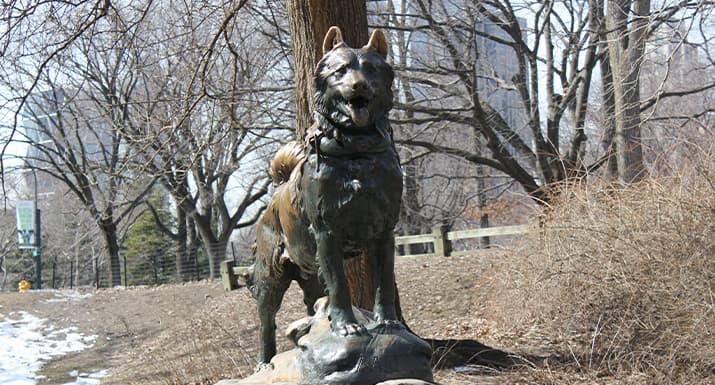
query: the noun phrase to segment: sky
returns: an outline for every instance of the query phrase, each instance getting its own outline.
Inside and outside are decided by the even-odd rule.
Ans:
[[[49,360],[71,352],[77,352],[93,346],[96,336],[82,334],[76,327],[60,328],[53,326],[51,322],[23,311],[5,314],[0,306],[0,385],[35,385],[40,378],[37,373],[43,365]],[[100,378],[108,376],[108,372],[103,370],[95,373],[81,373],[77,371],[73,371],[67,374],[76,380],[64,385],[90,385],[99,384]]]

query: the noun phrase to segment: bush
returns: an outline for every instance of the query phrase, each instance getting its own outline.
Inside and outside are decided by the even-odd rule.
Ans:
[[[715,364],[715,200],[715,170],[711,157],[673,176],[659,177],[626,187],[607,185],[578,185],[565,191],[547,212],[542,233],[532,239],[524,256],[518,257],[518,266],[510,273],[515,304],[529,313],[537,328],[558,339],[569,356],[576,360],[580,368],[594,370],[597,375],[644,373],[650,378],[670,381],[711,375]]]

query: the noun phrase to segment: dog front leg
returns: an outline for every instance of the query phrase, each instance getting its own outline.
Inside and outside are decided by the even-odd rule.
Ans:
[[[299,278],[298,283],[303,292],[303,301],[306,306],[307,314],[312,317],[315,313],[314,305],[317,300],[325,295],[324,289],[322,285],[317,276],[314,275],[306,278]]]
[[[341,242],[329,231],[320,231],[317,237],[317,257],[328,294],[329,302],[329,313],[331,324],[331,329],[335,332],[343,336],[359,334],[363,334],[367,331],[364,326],[359,324],[352,310],[349,288],[348,288],[343,266],[343,259],[344,259]]]
[[[259,318],[260,323],[259,330],[259,350],[257,371],[272,367],[271,360],[277,353],[276,342],[276,316],[282,302],[285,293],[290,284],[289,280],[283,279],[276,284],[266,285],[261,291],[257,299]]]
[[[395,305],[395,286],[394,263],[394,235],[390,232],[377,242],[376,251],[373,262],[375,266],[376,291],[375,304],[373,310],[379,322],[387,324],[396,324],[398,321]]]

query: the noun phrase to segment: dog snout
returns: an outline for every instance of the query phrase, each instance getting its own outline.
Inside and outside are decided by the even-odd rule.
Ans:
[[[359,81],[358,81],[352,85],[352,88],[354,92],[359,93],[365,93],[369,92],[369,87],[366,81],[364,79]]]
[[[350,71],[346,76],[345,85],[355,94],[367,95],[371,93],[371,90],[368,82],[364,75],[359,71]]]

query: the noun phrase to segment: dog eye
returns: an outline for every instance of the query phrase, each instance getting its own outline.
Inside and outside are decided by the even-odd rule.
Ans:
[[[362,68],[365,73],[374,73],[376,72],[376,68],[375,67],[372,63],[366,62],[364,64],[363,62]]]
[[[337,74],[342,75],[346,73],[347,71],[348,66],[345,64],[341,65],[335,70],[336,75]]]

